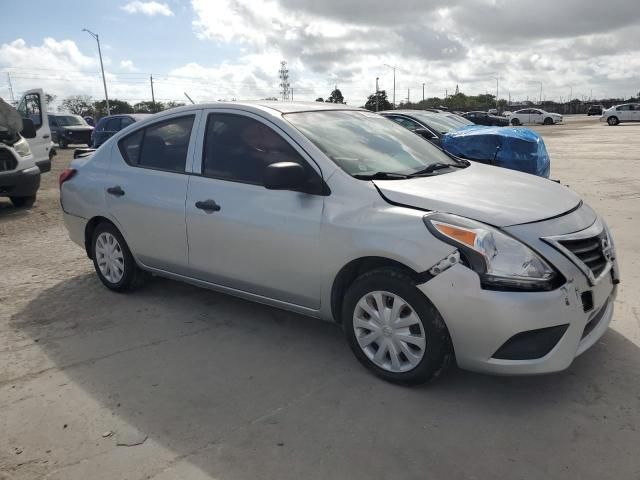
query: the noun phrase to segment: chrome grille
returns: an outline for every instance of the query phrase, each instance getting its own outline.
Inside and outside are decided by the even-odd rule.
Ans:
[[[590,238],[575,240],[560,240],[559,243],[586,265],[596,278],[601,274],[606,267],[607,261],[602,248],[606,245],[606,236],[603,231],[600,235]]]
[[[17,166],[17,161],[10,151],[4,148],[0,148],[0,171],[7,171],[14,170]]]

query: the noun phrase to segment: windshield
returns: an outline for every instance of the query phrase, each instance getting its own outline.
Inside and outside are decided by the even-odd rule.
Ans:
[[[464,126],[473,124],[474,123],[455,114],[441,113],[434,113],[416,112],[411,114],[415,118],[441,134],[445,134],[459,129]]]
[[[83,126],[88,125],[83,118],[77,115],[65,115],[63,116],[56,116],[56,120],[59,126]]]
[[[453,159],[427,141],[403,127],[377,114],[361,111],[314,111],[308,112],[286,114],[285,118],[341,168],[351,175],[365,176],[381,172],[406,175],[421,171],[433,164],[443,164],[459,166]]]

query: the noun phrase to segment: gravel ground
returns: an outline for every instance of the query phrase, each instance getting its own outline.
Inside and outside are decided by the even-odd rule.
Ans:
[[[608,220],[616,240],[623,275],[613,323],[604,338],[563,373],[538,377],[490,377],[452,369],[431,387],[409,389],[389,385],[369,375],[352,356],[336,326],[163,279],[154,279],[133,295],[116,295],[102,287],[84,253],[68,240],[59,210],[57,175],[70,162],[71,150],[60,151],[51,173],[45,175],[35,208],[16,210],[3,198],[0,204],[0,479],[188,479],[317,478],[542,479],[640,479],[640,270],[637,232],[640,218],[640,125],[607,127],[588,117],[568,117],[564,126],[540,127],[552,158],[552,176],[575,189]]]

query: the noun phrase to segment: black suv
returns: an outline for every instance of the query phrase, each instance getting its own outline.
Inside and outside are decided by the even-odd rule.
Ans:
[[[71,144],[81,144],[90,145],[93,129],[80,115],[66,114],[56,114],[48,113],[48,120],[53,142],[58,144],[61,149],[67,148]]]
[[[602,115],[604,108],[602,105],[590,105],[588,109],[587,114],[588,116],[595,115]]]
[[[91,139],[91,146],[96,149],[117,132],[132,124],[149,116],[151,114],[121,114],[117,115],[112,115],[101,118],[94,129]]]

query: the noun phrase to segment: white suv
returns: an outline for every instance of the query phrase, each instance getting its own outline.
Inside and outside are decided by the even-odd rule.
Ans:
[[[629,122],[640,121],[640,104],[636,103],[629,103],[611,107],[604,111],[601,118],[601,121],[605,121],[611,126],[615,126],[622,122]]]

